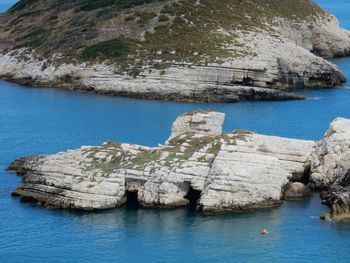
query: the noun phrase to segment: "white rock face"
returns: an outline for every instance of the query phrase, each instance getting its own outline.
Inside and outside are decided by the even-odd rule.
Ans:
[[[97,172],[90,168],[93,162],[108,163],[124,155],[132,154],[148,148],[125,144],[121,147],[120,145],[110,143],[100,147],[83,147],[77,150],[69,151],[49,156],[34,157],[29,162],[25,161],[25,165],[27,170],[21,187],[16,190],[16,194],[20,195],[25,198],[38,200],[48,207],[57,207],[90,210],[112,208],[125,203],[125,178],[120,176],[107,166],[105,170],[101,170]]]
[[[112,208],[125,204],[128,192],[136,192],[141,205],[145,207],[174,207],[185,206],[192,202],[197,202],[198,209],[208,213],[215,212],[240,211],[274,206],[280,204],[284,187],[293,174],[304,173],[304,166],[314,146],[314,142],[259,135],[246,131],[239,131],[231,133],[220,133],[224,115],[220,113],[210,112],[193,112],[180,116],[175,122],[172,136],[166,145],[155,148],[150,148],[128,144],[106,143],[99,147],[86,147],[49,156],[38,156],[23,158],[14,162],[9,168],[24,175],[23,182],[13,193],[22,197],[39,201],[45,206],[63,208],[72,208],[88,210]],[[189,196],[192,190],[199,192],[199,200],[193,200]],[[199,125],[191,127],[191,121]]]
[[[237,133],[226,134],[227,138],[222,142],[220,150],[211,168],[206,185],[200,200],[200,204],[203,211],[213,212],[214,211],[240,211],[273,206],[277,205],[281,203],[281,196],[284,187],[293,174],[304,173],[307,158],[311,153],[315,142],[307,141],[293,140],[276,137],[260,135],[242,131]]]
[[[170,139],[174,138],[185,133],[190,132],[200,136],[216,136],[221,135],[222,131],[222,127],[225,118],[225,114],[211,111],[207,112],[201,112],[195,113],[197,112],[189,113],[185,114],[177,118],[172,127],[172,133]]]
[[[323,219],[333,219],[350,218],[350,119],[338,118],[333,121],[323,139],[317,145],[310,158],[311,170],[310,183],[315,189],[322,190],[321,195],[323,203],[328,205],[331,209],[330,214],[325,214],[320,217]]]
[[[314,54],[325,57],[344,56],[349,54],[350,46],[350,36],[349,32],[339,27],[338,21],[334,18],[327,20],[321,18],[313,24],[307,22],[299,23],[282,20],[277,21],[276,34],[253,32],[248,33],[236,32],[239,37],[239,42],[246,47],[248,55],[235,58],[229,57],[219,64],[199,65],[185,65],[180,62],[173,62],[171,66],[165,70],[158,70],[145,67],[136,78],[126,75],[122,75],[115,72],[115,66],[100,64],[91,65],[85,64],[65,64],[58,66],[52,65],[46,66],[49,62],[36,60],[22,50],[15,52],[0,54],[0,77],[27,84],[45,86],[57,86],[67,88],[100,93],[127,96],[173,100],[211,102],[215,101],[224,102],[236,102],[242,99],[292,99],[297,97],[280,91],[286,88],[292,88],[333,86],[344,82],[345,78],[337,66]]]
[[[350,171],[350,119],[337,118],[330,126],[329,129],[322,140],[318,143],[315,151],[311,157],[311,177],[310,179],[314,187],[321,189],[329,188],[332,184],[337,183]]]
[[[350,37],[350,32],[344,29],[339,26],[339,21],[335,17],[331,17],[331,19],[326,23],[319,23],[313,26],[313,49],[315,53],[324,57],[329,57],[329,58],[342,56],[350,54],[350,49],[349,45]]]
[[[275,29],[286,38],[297,45],[326,58],[333,58],[333,57],[349,55],[349,47],[350,35],[348,31],[340,27],[339,22],[336,17],[330,15],[326,18],[320,18],[319,20],[312,23],[300,23],[296,22],[292,23],[283,19],[279,19],[277,22],[278,25]]]
[[[214,162],[209,174],[206,186],[200,200],[200,205],[204,212],[241,211],[274,206],[280,203],[282,190],[283,186],[288,182],[289,173],[281,167],[279,160],[275,157],[252,153],[236,152],[234,148],[230,149],[220,151]]]

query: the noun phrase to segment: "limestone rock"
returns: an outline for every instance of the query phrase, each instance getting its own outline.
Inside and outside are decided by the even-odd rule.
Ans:
[[[350,39],[350,35],[349,31],[342,29],[339,25],[339,21],[332,15],[328,22],[329,23],[320,23],[313,27],[313,52],[323,57],[333,58],[334,57],[341,57],[345,55],[350,55],[350,49],[349,45]]]
[[[225,140],[222,140],[220,149],[210,171],[207,182],[199,203],[204,212],[242,211],[259,208],[275,206],[280,204],[284,187],[293,174],[304,173],[304,165],[307,160],[307,156],[312,152],[314,142],[286,139],[277,137],[260,135],[246,131],[237,131],[239,132],[225,134]]]
[[[328,205],[331,209],[331,211],[329,215],[328,213],[328,218],[324,218],[325,220],[328,219],[332,219],[336,220],[344,218],[350,218],[350,189],[349,184],[345,184],[341,183],[343,184],[335,184],[326,190],[322,191],[320,196],[322,200],[323,204]]]
[[[345,82],[345,77],[338,67],[323,58],[345,56],[349,55],[350,45],[350,32],[340,28],[337,20],[333,17],[320,18],[313,22],[307,21],[300,22],[278,19],[273,23],[274,33],[249,31],[244,33],[239,31],[235,32],[236,43],[224,45],[233,49],[244,45],[246,56],[228,57],[219,62],[213,62],[207,65],[184,63],[180,61],[172,61],[164,71],[145,66],[139,69],[140,74],[134,77],[116,71],[116,66],[99,62],[91,63],[54,63],[61,54],[54,54],[50,60],[39,59],[27,49],[18,49],[11,51],[0,50],[0,78],[11,80],[23,84],[39,86],[55,86],[88,92],[131,97],[183,101],[210,102],[236,102],[247,99],[257,100],[296,99],[302,99],[301,96],[285,92],[285,88],[294,88],[335,86]]]
[[[314,188],[319,189],[324,189],[328,188],[335,183],[339,183],[350,170],[350,119],[337,118],[330,126],[328,131],[325,135],[323,140],[320,141],[311,157],[311,175],[310,179]]]
[[[8,169],[20,171],[24,174],[22,185],[13,192],[14,195],[19,195],[25,199],[34,199],[49,207],[91,210],[112,208],[123,203],[125,198],[124,194],[125,190],[125,179],[116,173],[112,164],[122,159],[131,154],[146,150],[147,148],[124,144],[107,143],[99,147],[83,147],[77,150],[69,151],[50,156],[42,156],[24,159],[24,162],[15,161]],[[96,169],[97,166],[102,169]]]
[[[192,132],[199,136],[216,136],[221,135],[223,122],[224,122],[225,114],[211,111],[206,112],[190,112],[183,115],[177,118],[173,125],[172,129],[172,133],[169,139],[171,139],[188,132]]]
[[[350,187],[347,183],[347,185],[339,185],[335,184],[328,189],[322,192],[321,195],[324,204],[328,205],[331,209],[331,212],[328,217],[331,219],[349,218],[350,216]]]
[[[335,219],[345,217],[350,217],[350,120],[348,119],[338,118],[333,121],[323,139],[317,145],[310,158],[311,170],[310,183],[315,189],[322,190],[321,197],[324,203],[331,208],[331,213],[328,217]]]
[[[310,195],[310,189],[302,183],[296,182],[295,183],[291,183],[287,188],[284,194],[284,199],[289,200],[293,200],[304,199]]]
[[[98,147],[85,146],[79,149],[46,156],[27,157],[14,161],[9,168],[24,175],[22,184],[14,191],[14,195],[18,195],[25,199],[35,200],[49,207],[91,210],[96,209],[105,209],[120,206],[126,202],[130,192],[137,194],[138,202],[145,207],[159,207],[164,208],[179,207],[193,204],[206,213],[249,210],[273,206],[281,203],[284,188],[293,174],[304,173],[306,161],[313,150],[314,142],[260,135],[247,131],[239,131],[223,134],[221,130],[224,114],[205,111],[183,114],[174,124],[173,133],[167,144],[152,148],[135,145],[108,142]]]

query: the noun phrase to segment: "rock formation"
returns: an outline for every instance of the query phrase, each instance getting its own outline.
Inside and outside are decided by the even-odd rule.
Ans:
[[[330,214],[323,215],[324,220],[350,217],[350,120],[339,118],[333,122],[322,140],[318,142],[290,139],[272,136],[266,136],[243,130],[231,132],[221,132],[225,114],[211,111],[192,111],[179,116],[173,125],[171,135],[164,145],[152,148],[124,143],[107,142],[97,147],[85,146],[78,149],[47,156],[24,157],[14,161],[8,168],[23,176],[23,183],[12,193],[26,200],[36,201],[47,207],[89,210],[113,208],[120,206],[129,201],[131,195],[136,196],[137,202],[144,207],[172,208],[176,207],[191,206],[204,213],[236,212],[276,206],[282,203],[282,199],[289,200],[303,199],[309,196],[311,190],[321,191],[322,202],[331,208]]]
[[[317,145],[314,152],[311,157],[311,170],[310,183],[314,188],[322,190],[321,197],[325,203],[331,207],[331,217],[335,218],[346,217],[350,217],[350,189],[349,185],[350,181],[350,120],[348,119],[337,118],[331,125],[324,138]]]
[[[307,198],[310,194],[310,190],[308,186],[306,186],[302,183],[298,182],[294,182],[287,186],[287,189],[284,194],[284,199],[287,200],[294,200],[303,199]]]
[[[190,0],[138,1],[129,4],[113,1],[104,5],[84,0],[57,3],[52,0],[29,2],[22,0],[5,14],[0,15],[0,77],[28,85],[61,87],[104,94],[172,100],[210,102],[235,102],[245,99],[301,99],[298,95],[286,93],[285,88],[321,87],[338,85],[346,80],[337,66],[323,59],[350,55],[350,32],[340,28],[337,19],[324,11],[311,1],[299,0],[271,1],[234,0],[220,6],[213,0],[203,2]]]
[[[98,147],[84,146],[79,149],[48,156],[25,157],[13,162],[9,168],[23,175],[23,183],[12,193],[28,200],[35,200],[48,207],[78,209],[88,210],[114,208],[126,203],[130,193],[137,194],[138,202],[144,207],[157,207],[166,208],[186,206],[190,204],[196,206],[198,210],[207,213],[242,211],[275,206],[281,204],[285,187],[292,178],[305,173],[306,164],[316,143],[309,141],[296,140],[256,134],[248,131],[238,131],[226,133],[221,132],[224,114],[203,110],[202,112],[189,112],[179,117],[174,123],[171,136],[165,145],[151,148],[136,145],[107,142]]]
[[[190,132],[200,136],[220,136],[222,132],[222,127],[225,118],[225,114],[211,111],[204,111],[200,112],[196,112],[193,115],[192,112],[188,112],[181,116],[179,116],[173,124],[169,140],[173,139],[181,135],[185,132]]]
[[[350,120],[339,118],[330,124],[329,129],[322,140],[317,145],[317,147],[311,158],[311,181],[315,188],[325,189],[336,183],[338,184],[348,172],[350,169]]]

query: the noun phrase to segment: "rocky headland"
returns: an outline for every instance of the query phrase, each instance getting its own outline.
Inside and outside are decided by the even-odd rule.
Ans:
[[[118,207],[128,202],[136,202],[143,207],[160,208],[170,208],[191,206],[204,213],[237,212],[277,206],[285,200],[304,199],[310,194],[310,189],[323,191],[321,195],[325,203],[331,207],[331,214],[323,217],[338,218],[349,216],[350,205],[349,170],[350,153],[349,149],[350,135],[349,131],[350,120],[336,119],[331,125],[323,140],[319,142],[291,139],[257,134],[249,131],[239,130],[232,132],[222,132],[222,125],[224,121],[224,114],[210,111],[187,112],[174,122],[171,135],[165,143],[153,148],[123,143],[107,142],[98,147],[84,146],[78,149],[47,156],[38,156],[24,157],[14,161],[8,169],[23,176],[23,182],[12,194],[25,200],[34,201],[51,208],[57,208],[90,210],[107,209]]]
[[[4,14],[0,14],[0,78],[28,85],[60,87],[90,92],[131,97],[204,102],[235,102],[245,99],[267,100],[272,99],[301,99],[302,97],[286,92],[288,88],[321,87],[334,87],[344,82],[345,78],[338,67],[325,59],[350,55],[350,33],[340,27],[337,19],[309,0],[264,0],[260,1],[246,0],[215,1],[187,0],[142,0],[128,1],[112,0],[103,2],[83,0],[73,1],[38,0],[34,1],[22,0]]]

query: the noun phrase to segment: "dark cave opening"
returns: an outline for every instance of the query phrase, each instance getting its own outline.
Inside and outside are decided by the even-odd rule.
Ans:
[[[303,173],[296,173],[292,174],[292,179],[291,177],[290,182],[299,182],[304,184],[307,185],[310,183],[311,168],[308,164],[308,166],[306,166]]]
[[[192,210],[197,210],[198,202],[201,196],[201,191],[193,189],[191,186],[186,196],[185,197],[188,201],[189,199],[189,203],[188,207]]]
[[[141,205],[138,199],[138,191],[126,191],[126,207],[129,209],[137,209],[141,208]]]

